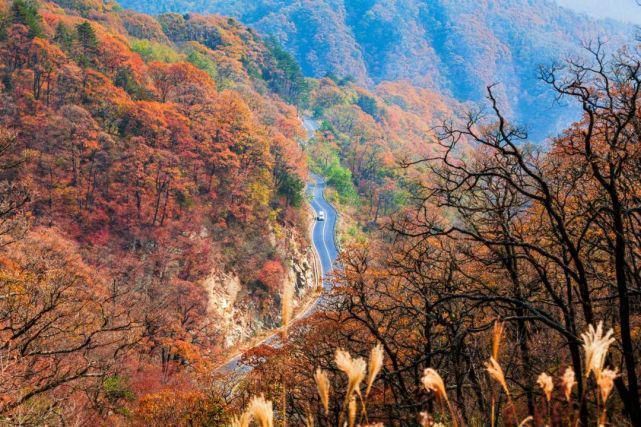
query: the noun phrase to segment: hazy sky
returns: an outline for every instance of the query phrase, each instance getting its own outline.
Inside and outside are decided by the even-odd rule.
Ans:
[[[564,6],[599,17],[608,17],[635,23],[641,25],[641,6],[634,0],[557,0],[558,3]]]

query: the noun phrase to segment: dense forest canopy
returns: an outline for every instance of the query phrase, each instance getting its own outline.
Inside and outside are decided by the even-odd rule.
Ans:
[[[70,397],[84,415],[100,418],[121,407],[132,396],[153,396],[172,384],[197,398],[198,391],[190,385],[211,363],[226,341],[204,282],[217,275],[234,272],[243,287],[237,299],[258,317],[271,318],[293,253],[291,246],[304,248],[306,224],[301,200],[307,166],[297,141],[302,135],[294,104],[305,94],[300,73],[289,57],[232,20],[216,17],[169,15],[157,19],[125,11],[115,5],[50,3],[19,0],[3,3],[0,47],[2,54],[1,132],[2,188],[2,360],[17,360],[11,369],[2,369],[0,408],[3,415],[22,416],[25,423],[55,422],[72,416],[65,401]],[[278,243],[282,235],[291,236],[287,243]]]
[[[158,15],[135,12],[115,3],[90,0],[0,0],[0,425],[342,426],[539,425],[641,425],[641,150],[641,53],[628,24],[587,19],[544,0],[438,1],[299,1],[123,2]],[[318,189],[339,213],[338,227],[322,235],[340,246],[340,257],[333,271],[319,271],[313,229],[325,226],[309,194]]]
[[[417,86],[436,90],[462,102],[483,100],[486,86],[500,81],[501,100],[509,117],[529,126],[532,137],[541,140],[557,132],[579,116],[556,105],[554,97],[538,79],[537,70],[540,65],[561,60],[568,54],[577,54],[585,42],[602,38],[610,43],[614,49],[624,41],[632,40],[635,34],[635,26],[590,18],[559,6],[553,0],[497,0],[485,1],[463,0],[398,1],[384,0],[319,0],[315,1],[225,0],[190,1],[180,0],[123,0],[123,5],[145,13],[188,12],[207,12],[233,16],[264,34],[275,37],[296,57],[307,75],[318,77],[334,74],[340,78],[350,77],[363,86],[373,86],[382,82],[406,80]]]

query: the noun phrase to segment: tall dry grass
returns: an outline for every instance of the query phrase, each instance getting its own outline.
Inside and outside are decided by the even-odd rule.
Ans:
[[[326,416],[329,412],[329,404],[330,382],[327,373],[319,368],[317,368],[314,377],[320,399]]]
[[[367,409],[367,399],[377,378],[384,366],[384,349],[379,343],[371,350],[368,362],[361,358],[352,356],[347,350],[336,349],[334,363],[347,379],[338,422],[339,427],[370,426],[382,427],[383,423],[369,424]],[[583,357],[585,364],[584,379],[594,376],[595,392],[597,399],[597,407],[595,425],[604,427],[608,423],[607,403],[614,387],[614,382],[619,374],[617,369],[605,366],[609,348],[613,341],[611,329],[604,333],[603,324],[599,323],[596,327],[590,325],[587,331],[581,335],[583,343]],[[434,368],[426,368],[421,378],[421,382],[426,391],[432,394],[444,409],[439,413],[437,408],[432,414],[425,410],[418,421],[422,427],[435,427],[449,425],[456,427],[461,424],[456,409],[448,397],[446,380]],[[498,322],[494,325],[491,355],[486,364],[486,371],[489,378],[499,386],[498,391],[505,393],[516,425],[523,427],[534,424],[535,414],[519,414],[513,401],[511,389],[499,360],[501,343],[504,330],[503,325]],[[260,396],[252,399],[246,412],[232,420],[230,427],[249,427],[253,421],[261,427],[273,427],[273,404]],[[585,389],[582,396],[575,396],[576,374],[571,367],[567,367],[558,380],[563,399],[567,402],[567,411],[577,411],[572,403],[575,398],[581,401],[586,398],[589,391]],[[537,383],[541,390],[542,400],[547,409],[545,425],[552,425],[551,410],[555,388],[555,377],[543,371],[537,378]],[[326,372],[318,368],[313,375],[323,411],[326,417],[329,413],[330,391],[334,389]],[[497,425],[500,418],[493,409],[498,396],[492,391],[492,408],[490,408],[490,425]],[[578,422],[578,414],[570,413],[568,425],[573,426]],[[304,424],[310,427],[314,425],[314,417],[308,414]]]

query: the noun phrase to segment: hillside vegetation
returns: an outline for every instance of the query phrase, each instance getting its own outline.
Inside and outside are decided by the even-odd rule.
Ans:
[[[581,45],[600,37],[608,40],[612,49],[634,36],[634,27],[613,22],[593,20],[562,8],[550,0],[492,0],[488,1],[456,0],[421,1],[417,0],[317,0],[313,1],[227,0],[200,1],[166,0],[157,1],[137,0],[123,0],[122,5],[148,13],[179,12],[209,12],[233,16],[264,34],[275,37],[296,57],[307,75],[319,77],[332,74],[340,78],[351,77],[362,86],[376,85],[382,82],[407,80],[420,87],[427,87],[459,101],[482,101],[488,84],[501,83],[502,100],[510,117],[528,125],[534,137],[541,139],[561,129],[578,117],[555,105],[554,98],[539,81],[537,70],[540,65],[563,60],[566,55],[579,53]]]
[[[223,285],[208,287],[203,284],[238,280],[234,304],[242,315],[268,325],[277,323],[282,287],[291,280],[290,264],[307,251],[307,228],[302,193],[307,171],[298,142],[302,135],[294,103],[301,94],[301,78],[290,57],[230,18],[171,15],[156,18],[125,11],[114,5],[15,1],[1,3],[0,50],[1,54],[0,141],[2,160],[2,232],[0,328],[0,413],[26,424],[47,423],[77,415],[84,425],[93,419],[122,416],[129,399],[162,399],[162,389],[178,388],[192,399],[200,399],[195,382],[217,358],[229,332],[214,307]],[[12,360],[11,369],[4,369],[6,360]]]
[[[641,425],[641,110],[641,51],[636,44],[614,51],[628,26],[587,20],[543,0],[433,1],[244,1],[125,3],[162,14],[151,16],[98,0],[0,0],[0,425],[270,426],[566,426]],[[339,211],[339,262],[321,284],[324,292],[307,316],[292,323],[294,310],[306,306],[316,289],[305,186],[311,171],[326,178],[326,196]],[[593,40],[579,57],[538,68],[565,52],[579,52],[579,40],[604,30],[612,41]],[[542,143],[541,138],[572,116],[576,121]],[[553,98],[570,105],[561,118],[551,106]],[[221,11],[234,16],[198,14],[203,10]]]
[[[449,112],[446,99],[429,91],[405,93],[406,83],[391,84],[371,93],[349,81],[305,79],[296,61],[273,40],[264,40],[232,18],[217,16],[165,14],[155,17],[124,10],[114,3],[12,1],[2,2],[0,36],[2,91],[0,99],[1,211],[2,357],[17,361],[11,369],[2,370],[0,410],[4,419],[39,424],[76,416],[84,422],[141,422],[179,404],[187,411],[213,410],[199,415],[214,423],[217,404],[205,396],[207,377],[233,346],[266,328],[280,325],[281,295],[292,285],[298,302],[312,289],[307,216],[303,193],[309,157],[315,170],[325,175],[357,228],[403,206],[407,199],[396,157],[429,153],[427,114],[442,118]],[[306,108],[322,125],[321,130],[301,148],[304,137],[299,118],[299,111]]]

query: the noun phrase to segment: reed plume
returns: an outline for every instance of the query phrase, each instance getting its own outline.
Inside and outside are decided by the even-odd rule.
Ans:
[[[424,411],[419,413],[419,423],[421,427],[430,427],[432,424],[432,418],[430,414],[426,411]]]
[[[562,383],[564,390],[565,400],[569,402],[571,398],[573,388],[577,383],[575,379],[575,373],[573,369],[569,365],[565,371],[562,377]]]
[[[346,374],[348,378],[347,394],[346,399],[350,397],[355,392],[360,394],[360,384],[365,377],[366,369],[366,362],[361,358],[352,358],[349,352],[337,348],[335,355],[335,362],[338,368]]]
[[[432,416],[427,412],[420,412],[419,417],[419,425],[422,427],[445,427],[447,426],[443,423],[434,421]]]
[[[496,321],[493,326],[492,341],[492,357],[496,360],[500,359],[499,358],[500,344],[502,340],[504,333],[504,322]]]
[[[284,329],[283,333],[286,337],[288,327],[291,321],[292,317],[293,310],[294,290],[294,285],[292,281],[286,280],[283,286],[283,289],[281,297],[281,309],[282,325]]]
[[[506,382],[504,374],[502,368],[499,364],[494,357],[491,357],[489,361],[485,364],[487,372],[494,380],[498,382],[509,397],[510,395],[509,389]]]
[[[240,417],[236,416],[233,417],[230,424],[229,423],[229,427],[249,427],[251,420],[251,414],[248,412],[244,412]]]
[[[518,427],[523,427],[534,420],[533,416],[530,415],[521,421],[518,425]]]
[[[548,404],[551,400],[552,394],[554,388],[553,379],[548,374],[544,372],[539,375],[537,379],[537,383],[543,391],[548,402]]]
[[[492,351],[491,355],[494,360],[499,360],[500,346],[504,333],[504,323],[498,320],[496,320],[493,325],[492,336]],[[495,413],[495,400],[496,398],[494,390],[492,390],[491,395],[491,426],[494,427],[496,418]]]
[[[498,382],[506,393],[508,401],[513,413],[514,418],[516,421],[517,417],[516,408],[512,399],[502,368],[495,358],[491,357],[488,362],[485,363],[486,369],[491,378]],[[493,393],[492,400],[492,404],[491,425],[494,426],[496,420],[494,404],[495,403],[494,392]]]
[[[326,414],[328,414],[329,400],[330,383],[326,372],[319,368],[317,368],[314,377],[319,395],[322,404]]]
[[[454,426],[458,425],[456,416],[447,395],[446,389],[442,378],[437,371],[431,368],[425,369],[421,379],[426,390],[431,391],[436,395],[439,400],[446,403],[449,412]]]
[[[601,398],[604,405],[608,398],[614,386],[614,381],[618,376],[618,371],[607,368],[600,373],[597,383],[599,389]]]
[[[444,401],[448,400],[445,387],[444,382],[441,377],[436,370],[430,368],[426,368],[422,378],[422,382],[424,386],[428,391],[432,391],[438,398]]]
[[[263,395],[253,397],[249,404],[248,411],[251,415],[260,425],[260,427],[273,427],[273,407],[272,402],[265,399]]]
[[[601,371],[598,376],[596,380],[599,390],[602,403],[602,410],[600,415],[599,426],[603,426],[606,424],[607,414],[607,400],[614,386],[614,380],[618,377],[618,373],[616,369],[614,370],[607,368]]]
[[[283,285],[283,291],[281,297],[281,305],[282,327],[281,335],[283,340],[286,340],[288,336],[288,328],[292,318],[294,293],[294,283],[290,280],[286,280]],[[283,381],[282,394],[282,403],[283,425],[285,427],[287,426],[287,386]]]
[[[342,425],[343,416],[346,412],[349,417],[349,404],[355,392],[361,398],[360,385],[365,376],[367,364],[363,358],[352,358],[348,351],[337,349],[335,355],[335,362],[338,368],[348,376],[348,382],[346,392],[339,418],[339,425]]]
[[[305,426],[308,427],[314,427],[314,419],[312,415],[308,413],[306,416],[305,422]]]
[[[373,347],[370,354],[368,369],[368,373],[367,386],[365,396],[367,397],[370,391],[375,379],[383,366],[384,354],[383,348],[380,343]]]
[[[549,422],[551,418],[551,406],[550,404],[554,387],[553,380],[551,376],[544,372],[542,372],[537,379],[537,383],[543,391],[547,402],[547,421]],[[546,422],[546,426],[548,425]]]
[[[604,366],[605,361],[610,345],[615,341],[613,337],[613,331],[611,328],[607,333],[603,334],[603,322],[599,322],[595,329],[593,325],[589,325],[587,332],[581,334],[586,362],[585,378],[587,378],[593,372],[595,376],[598,379]]]

